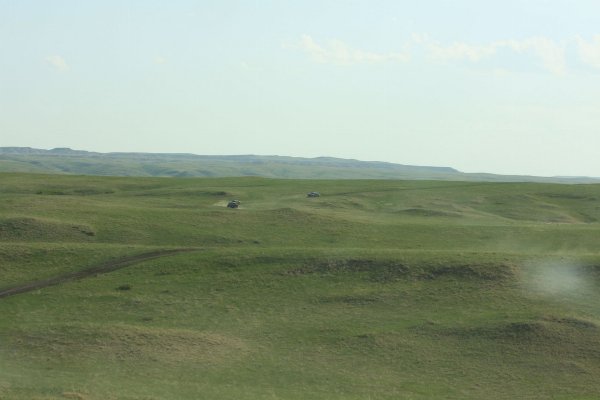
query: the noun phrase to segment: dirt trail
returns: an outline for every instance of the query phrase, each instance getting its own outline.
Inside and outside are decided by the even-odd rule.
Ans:
[[[177,254],[192,251],[197,251],[198,249],[183,248],[185,249],[179,249],[159,250],[115,259],[78,271],[64,274],[12,287],[0,289],[0,298],[11,296],[74,280],[80,279],[102,273],[110,272],[135,264],[148,260]]]

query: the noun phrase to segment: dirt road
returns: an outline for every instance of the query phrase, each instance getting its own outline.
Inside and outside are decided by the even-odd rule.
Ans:
[[[152,259],[193,251],[199,250],[195,249],[183,248],[185,249],[179,249],[159,250],[111,260],[104,263],[89,267],[79,271],[63,274],[53,277],[27,283],[12,287],[0,289],[0,298],[8,297],[18,294],[23,293],[66,282],[113,271],[135,264]]]

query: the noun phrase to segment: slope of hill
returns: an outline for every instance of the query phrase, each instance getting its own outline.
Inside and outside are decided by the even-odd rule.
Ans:
[[[2,399],[183,399],[431,399],[591,399],[600,397],[600,248],[600,185],[373,180],[281,180],[258,178],[144,178],[14,174],[0,174],[0,294],[35,281],[51,281],[56,277],[72,277],[65,282],[0,298],[0,391]],[[228,199],[241,199],[240,209],[227,209]],[[307,191],[320,191],[320,198],[306,198]]]
[[[97,153],[60,148],[49,150],[15,147],[1,147],[0,152],[0,172],[27,172],[114,176],[232,177],[239,176],[257,176],[273,178],[312,179],[414,179],[437,180],[490,181],[528,181],[570,183],[581,183],[600,182],[600,179],[559,177],[551,178],[520,176],[507,176],[488,174],[466,174],[449,167],[416,166],[325,157],[309,158],[274,156],[241,155],[235,156],[206,156],[190,154],[116,153]]]

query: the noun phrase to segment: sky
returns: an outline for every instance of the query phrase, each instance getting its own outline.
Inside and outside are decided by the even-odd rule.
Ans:
[[[547,176],[600,176],[600,3],[596,0],[464,0],[380,1],[302,0],[128,1],[0,0],[0,146],[61,147],[101,152],[124,151],[173,153],[282,155],[306,157],[327,156],[420,165],[450,166],[462,171]]]

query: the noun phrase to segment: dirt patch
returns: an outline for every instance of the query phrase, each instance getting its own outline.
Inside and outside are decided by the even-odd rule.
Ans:
[[[228,208],[228,204],[230,203],[230,200],[221,200],[211,204],[214,206],[223,207]],[[244,209],[245,207],[240,204],[234,209]]]

